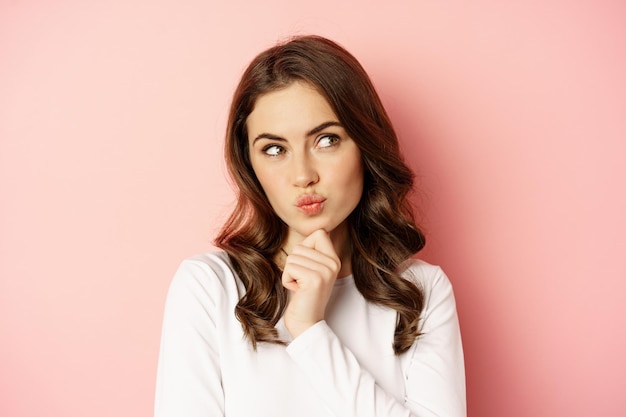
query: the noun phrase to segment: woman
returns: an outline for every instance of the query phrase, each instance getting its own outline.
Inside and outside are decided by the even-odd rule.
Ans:
[[[215,240],[222,250],[185,260],[173,279],[166,304],[158,376],[155,415],[160,417],[203,416],[317,416],[465,416],[465,388],[462,349],[453,293],[448,279],[439,268],[409,258],[424,246],[424,237],[414,222],[407,198],[414,176],[402,161],[395,132],[367,74],[353,56],[332,41],[316,36],[302,36],[259,54],[245,71],[235,93],[229,117],[225,148],[227,166],[239,192],[237,206]]]

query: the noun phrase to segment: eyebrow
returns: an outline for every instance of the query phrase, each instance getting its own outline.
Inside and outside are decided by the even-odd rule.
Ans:
[[[305,136],[312,136],[320,132],[329,127],[334,126],[343,127],[339,122],[335,121],[327,121],[315,127],[307,132]],[[258,139],[267,139],[279,141],[286,141],[286,139],[282,137],[273,134],[267,133],[262,133],[257,135],[253,141],[253,145]]]

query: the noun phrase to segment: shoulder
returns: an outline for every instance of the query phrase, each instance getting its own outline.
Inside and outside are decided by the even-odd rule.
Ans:
[[[435,287],[439,285],[451,285],[449,280],[445,273],[439,266],[430,264],[420,259],[409,259],[402,264],[399,269],[399,272],[402,277],[416,284],[424,290]]]
[[[219,276],[227,275],[233,273],[232,265],[228,256],[224,251],[214,251],[193,256],[183,260],[178,270],[200,270]]]
[[[401,266],[400,271],[401,276],[417,285],[423,292],[425,299],[425,308],[426,312],[442,303],[447,304],[454,308],[455,303],[452,285],[444,271],[438,266],[430,264],[422,260],[416,259],[410,259]]]
[[[195,297],[208,297],[212,298],[222,294],[226,294],[238,298],[240,291],[240,282],[233,269],[227,254],[222,251],[215,251],[193,256],[182,261],[171,282],[169,292],[170,297],[183,294],[192,295]]]

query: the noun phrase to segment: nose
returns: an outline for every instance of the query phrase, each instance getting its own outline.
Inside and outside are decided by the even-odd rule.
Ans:
[[[310,156],[306,154],[294,156],[292,167],[293,177],[293,182],[295,186],[305,188],[311,186],[319,181],[319,175],[314,162]]]

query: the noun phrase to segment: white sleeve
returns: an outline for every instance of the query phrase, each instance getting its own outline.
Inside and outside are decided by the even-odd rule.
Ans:
[[[409,361],[405,374],[405,400],[403,404],[379,387],[371,374],[362,368],[350,350],[344,346],[325,321],[321,321],[300,335],[288,346],[287,351],[296,364],[308,376],[316,391],[334,417],[466,417],[464,364],[459,327],[451,284],[441,270],[437,267],[437,273],[426,295],[427,304],[422,316],[422,333],[408,353]]]
[[[184,261],[175,275],[170,286],[166,300],[157,377],[154,417],[189,417],[224,416],[224,397],[222,388],[216,332],[215,311],[215,295],[221,291],[218,279],[207,275],[207,269],[192,261]]]
[[[441,268],[437,268],[430,290],[430,294],[426,294],[427,304],[423,314],[421,331],[423,335],[419,337],[413,348],[407,373],[406,392],[406,404],[414,411],[415,415],[433,417],[438,416],[462,417],[466,416],[466,395],[464,361],[459,325],[452,285]]]

